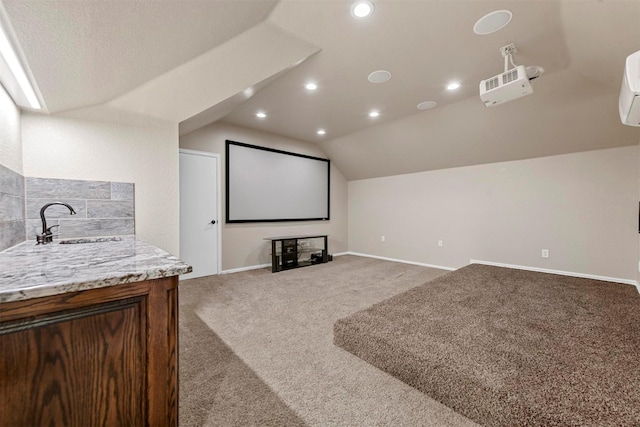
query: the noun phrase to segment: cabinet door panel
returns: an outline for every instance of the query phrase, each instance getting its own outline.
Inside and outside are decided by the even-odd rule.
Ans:
[[[0,388],[0,425],[143,425],[146,418],[147,387],[145,370],[146,364],[146,333],[145,296],[13,322],[5,322],[0,330]]]

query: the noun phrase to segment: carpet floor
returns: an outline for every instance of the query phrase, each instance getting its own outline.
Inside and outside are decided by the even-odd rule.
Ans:
[[[335,323],[335,343],[364,360],[417,388],[480,424],[489,426],[640,426],[640,296],[634,286],[482,265],[470,265],[388,299]]]
[[[475,423],[416,389],[378,369],[333,344],[333,325],[337,320],[444,274],[446,271],[353,256],[340,256],[330,263],[276,273],[266,269],[180,281],[180,425],[188,426],[478,426]]]

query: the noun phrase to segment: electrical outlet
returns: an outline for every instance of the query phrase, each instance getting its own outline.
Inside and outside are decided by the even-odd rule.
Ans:
[[[549,258],[549,250],[547,249],[542,249],[541,256],[543,258]]]
[[[440,240],[438,242],[438,247],[443,247],[443,242],[444,241]]]
[[[385,242],[385,237],[383,234],[381,237],[381,242]]]

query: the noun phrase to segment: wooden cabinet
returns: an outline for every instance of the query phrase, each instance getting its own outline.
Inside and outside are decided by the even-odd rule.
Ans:
[[[177,352],[178,308],[178,277],[172,277],[8,303],[0,304],[0,426],[32,425],[63,426],[177,426],[178,412],[178,356]]]

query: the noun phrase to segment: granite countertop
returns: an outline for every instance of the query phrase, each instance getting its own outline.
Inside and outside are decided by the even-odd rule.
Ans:
[[[58,241],[45,245],[35,245],[35,241],[27,241],[0,253],[0,303],[23,300],[90,289],[117,285],[184,274],[193,271],[190,266],[164,251],[132,236],[127,236],[117,240],[104,239],[99,242],[68,244],[62,244]]]

